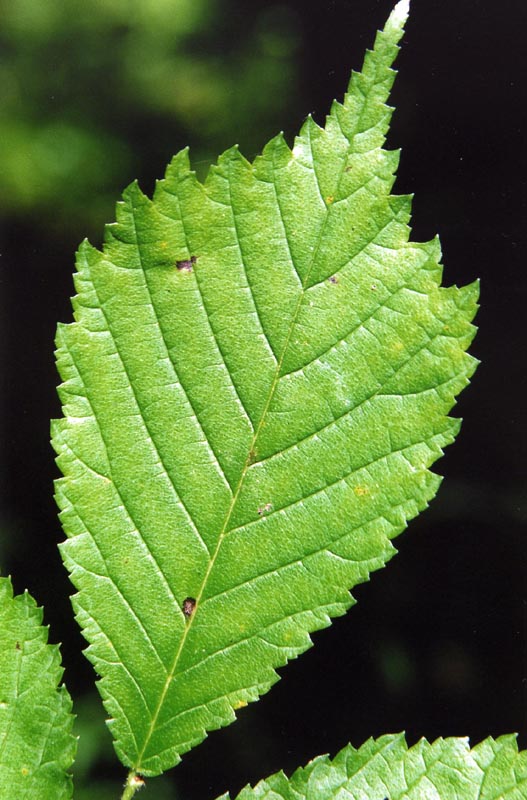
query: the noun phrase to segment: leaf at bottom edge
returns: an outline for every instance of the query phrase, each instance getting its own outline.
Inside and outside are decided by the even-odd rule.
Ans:
[[[409,748],[403,734],[391,734],[368,740],[358,750],[348,744],[332,761],[328,756],[319,756],[304,767],[297,769],[289,779],[282,771],[258,783],[254,788],[244,787],[235,800],[434,800],[524,800],[527,796],[527,751],[518,752],[516,736],[507,734],[496,739],[488,738],[471,749],[466,738],[441,738],[432,743],[423,739]],[[220,800],[226,800],[230,795],[224,795]]]

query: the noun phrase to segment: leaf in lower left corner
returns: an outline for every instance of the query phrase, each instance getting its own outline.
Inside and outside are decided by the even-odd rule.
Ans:
[[[68,773],[75,756],[76,742],[71,732],[74,717],[71,712],[72,701],[64,685],[59,686],[63,671],[61,666],[58,646],[47,644],[48,630],[42,624],[42,612],[28,592],[14,597],[10,579],[0,577],[0,800],[69,800],[72,796],[72,779]]]

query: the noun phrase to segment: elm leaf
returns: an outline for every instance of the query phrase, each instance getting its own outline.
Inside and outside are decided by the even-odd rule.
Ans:
[[[336,800],[344,797],[348,800],[457,800],[524,800],[527,789],[527,751],[519,752],[514,735],[506,735],[495,739],[488,738],[471,749],[466,738],[439,739],[432,743],[423,739],[409,749],[403,735],[397,734],[369,740],[357,749],[348,744],[332,761],[326,756],[317,757],[304,768],[300,768],[288,779],[282,771],[262,781],[253,788],[245,787],[235,800]]]
[[[72,766],[76,749],[76,741],[71,732],[74,717],[71,713],[72,702],[65,686],[59,686],[63,671],[60,665],[59,647],[47,643],[48,635],[47,628],[42,625],[42,612],[28,592],[14,597],[10,578],[0,577],[0,800],[66,800],[72,797],[72,781],[68,771]]]
[[[276,670],[311,646],[311,634],[351,607],[350,589],[392,558],[392,540],[434,496],[441,480],[428,469],[458,432],[459,421],[448,416],[457,395],[467,384],[477,362],[464,352],[473,338],[478,286],[442,288],[439,242],[409,242],[410,197],[391,194],[399,154],[382,149],[392,111],[386,104],[395,74],[392,68],[408,11],[405,0],[397,5],[358,74],[353,74],[344,103],[334,103],[324,130],[308,117],[292,148],[278,135],[251,164],[234,148],[223,154],[202,184],[190,169],[187,150],[176,155],[150,200],[133,183],[125,192],[101,252],[84,242],[78,252],[73,324],[59,326],[57,337],[63,418],[53,425],[53,438],[63,476],[56,485],[66,539],[61,552],[77,591],[73,603],[95,668],[119,758],[137,774],[155,775],[175,764],[210,731],[233,722],[236,711],[266,692],[278,678]]]

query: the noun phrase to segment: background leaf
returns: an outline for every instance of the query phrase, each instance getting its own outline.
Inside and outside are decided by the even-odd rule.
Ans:
[[[358,750],[348,745],[331,761],[326,755],[315,759],[304,768],[298,769],[289,779],[282,773],[275,774],[253,788],[247,787],[240,792],[236,800],[262,800],[268,798],[287,800],[330,800],[344,796],[352,800],[412,800],[425,797],[430,800],[519,800],[524,797],[527,784],[527,750],[519,753],[514,736],[502,736],[495,740],[490,738],[470,749],[467,739],[439,739],[431,744],[423,739],[408,749],[403,735],[388,735],[366,741]]]
[[[62,676],[58,646],[47,644],[48,632],[42,625],[42,612],[28,593],[13,597],[10,579],[0,577],[0,800],[63,800],[72,797],[72,782],[68,772],[73,763],[77,742],[71,734],[73,720],[71,700],[65,686],[58,686]]]
[[[439,243],[408,243],[409,198],[390,195],[398,155],[381,150],[391,111],[384,105],[394,78],[391,68],[405,15],[405,3],[397,7],[341,106],[335,103],[324,131],[308,118],[292,150],[277,136],[252,166],[234,149],[223,155],[202,186],[189,169],[186,151],[177,155],[151,201],[134,185],[127,190],[102,254],[85,243],[78,253],[74,324],[60,327],[57,340],[65,419],[54,425],[54,441],[65,478],[57,484],[57,495],[68,540],[62,553],[79,593],[74,600],[78,618],[90,645],[87,652],[102,678],[99,684],[120,758],[139,772],[153,775],[167,768],[210,730],[231,722],[235,711],[268,690],[277,677],[275,669],[310,646],[310,635],[352,604],[348,591],[394,553],[390,540],[433,496],[440,480],[427,469],[459,428],[447,415],[476,365],[464,352],[472,338],[477,287],[440,289]]]

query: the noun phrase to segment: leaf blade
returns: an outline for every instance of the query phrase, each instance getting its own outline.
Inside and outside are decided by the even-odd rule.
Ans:
[[[236,800],[256,800],[270,796],[287,800],[301,800],[308,797],[314,800],[331,800],[344,795],[352,800],[407,800],[420,797],[441,800],[489,800],[493,798],[516,800],[524,796],[527,779],[527,750],[519,753],[515,737],[510,735],[483,741],[471,749],[466,738],[439,739],[431,744],[423,739],[409,748],[403,735],[385,735],[376,740],[370,739],[357,749],[348,744],[332,761],[328,756],[320,756],[303,768],[298,768],[289,780],[283,773],[277,773],[253,787],[244,787]]]
[[[71,712],[72,703],[65,686],[59,686],[62,672],[58,647],[47,644],[47,629],[42,626],[42,613],[28,593],[14,597],[10,579],[0,576],[0,775],[0,799],[5,800],[19,799],[46,800],[51,797],[63,800],[72,797],[72,779],[68,772],[75,758],[76,742],[71,733],[74,718]]]
[[[275,670],[310,646],[310,633],[327,625],[353,603],[348,590],[384,564],[395,551],[390,541],[434,496],[440,480],[428,469],[459,429],[448,413],[476,365],[464,352],[472,337],[477,288],[442,288],[439,243],[409,243],[409,199],[390,196],[398,155],[381,150],[391,111],[384,105],[395,75],[391,66],[402,31],[404,4],[398,6],[366,58],[363,73],[354,75],[344,104],[334,104],[325,131],[308,119],[292,150],[277,136],[251,166],[235,148],[222,155],[202,186],[190,170],[186,150],[177,155],[149,201],[134,184],[126,190],[101,254],[86,243],[78,251],[74,324],[60,327],[57,341],[64,419],[54,425],[54,443],[64,477],[56,486],[62,521],[68,538],[61,551],[78,592],[73,601],[89,645],[87,652],[102,678],[99,684],[121,760],[138,772],[153,775],[169,767],[211,730],[233,721],[235,710],[265,692],[278,678]]]

